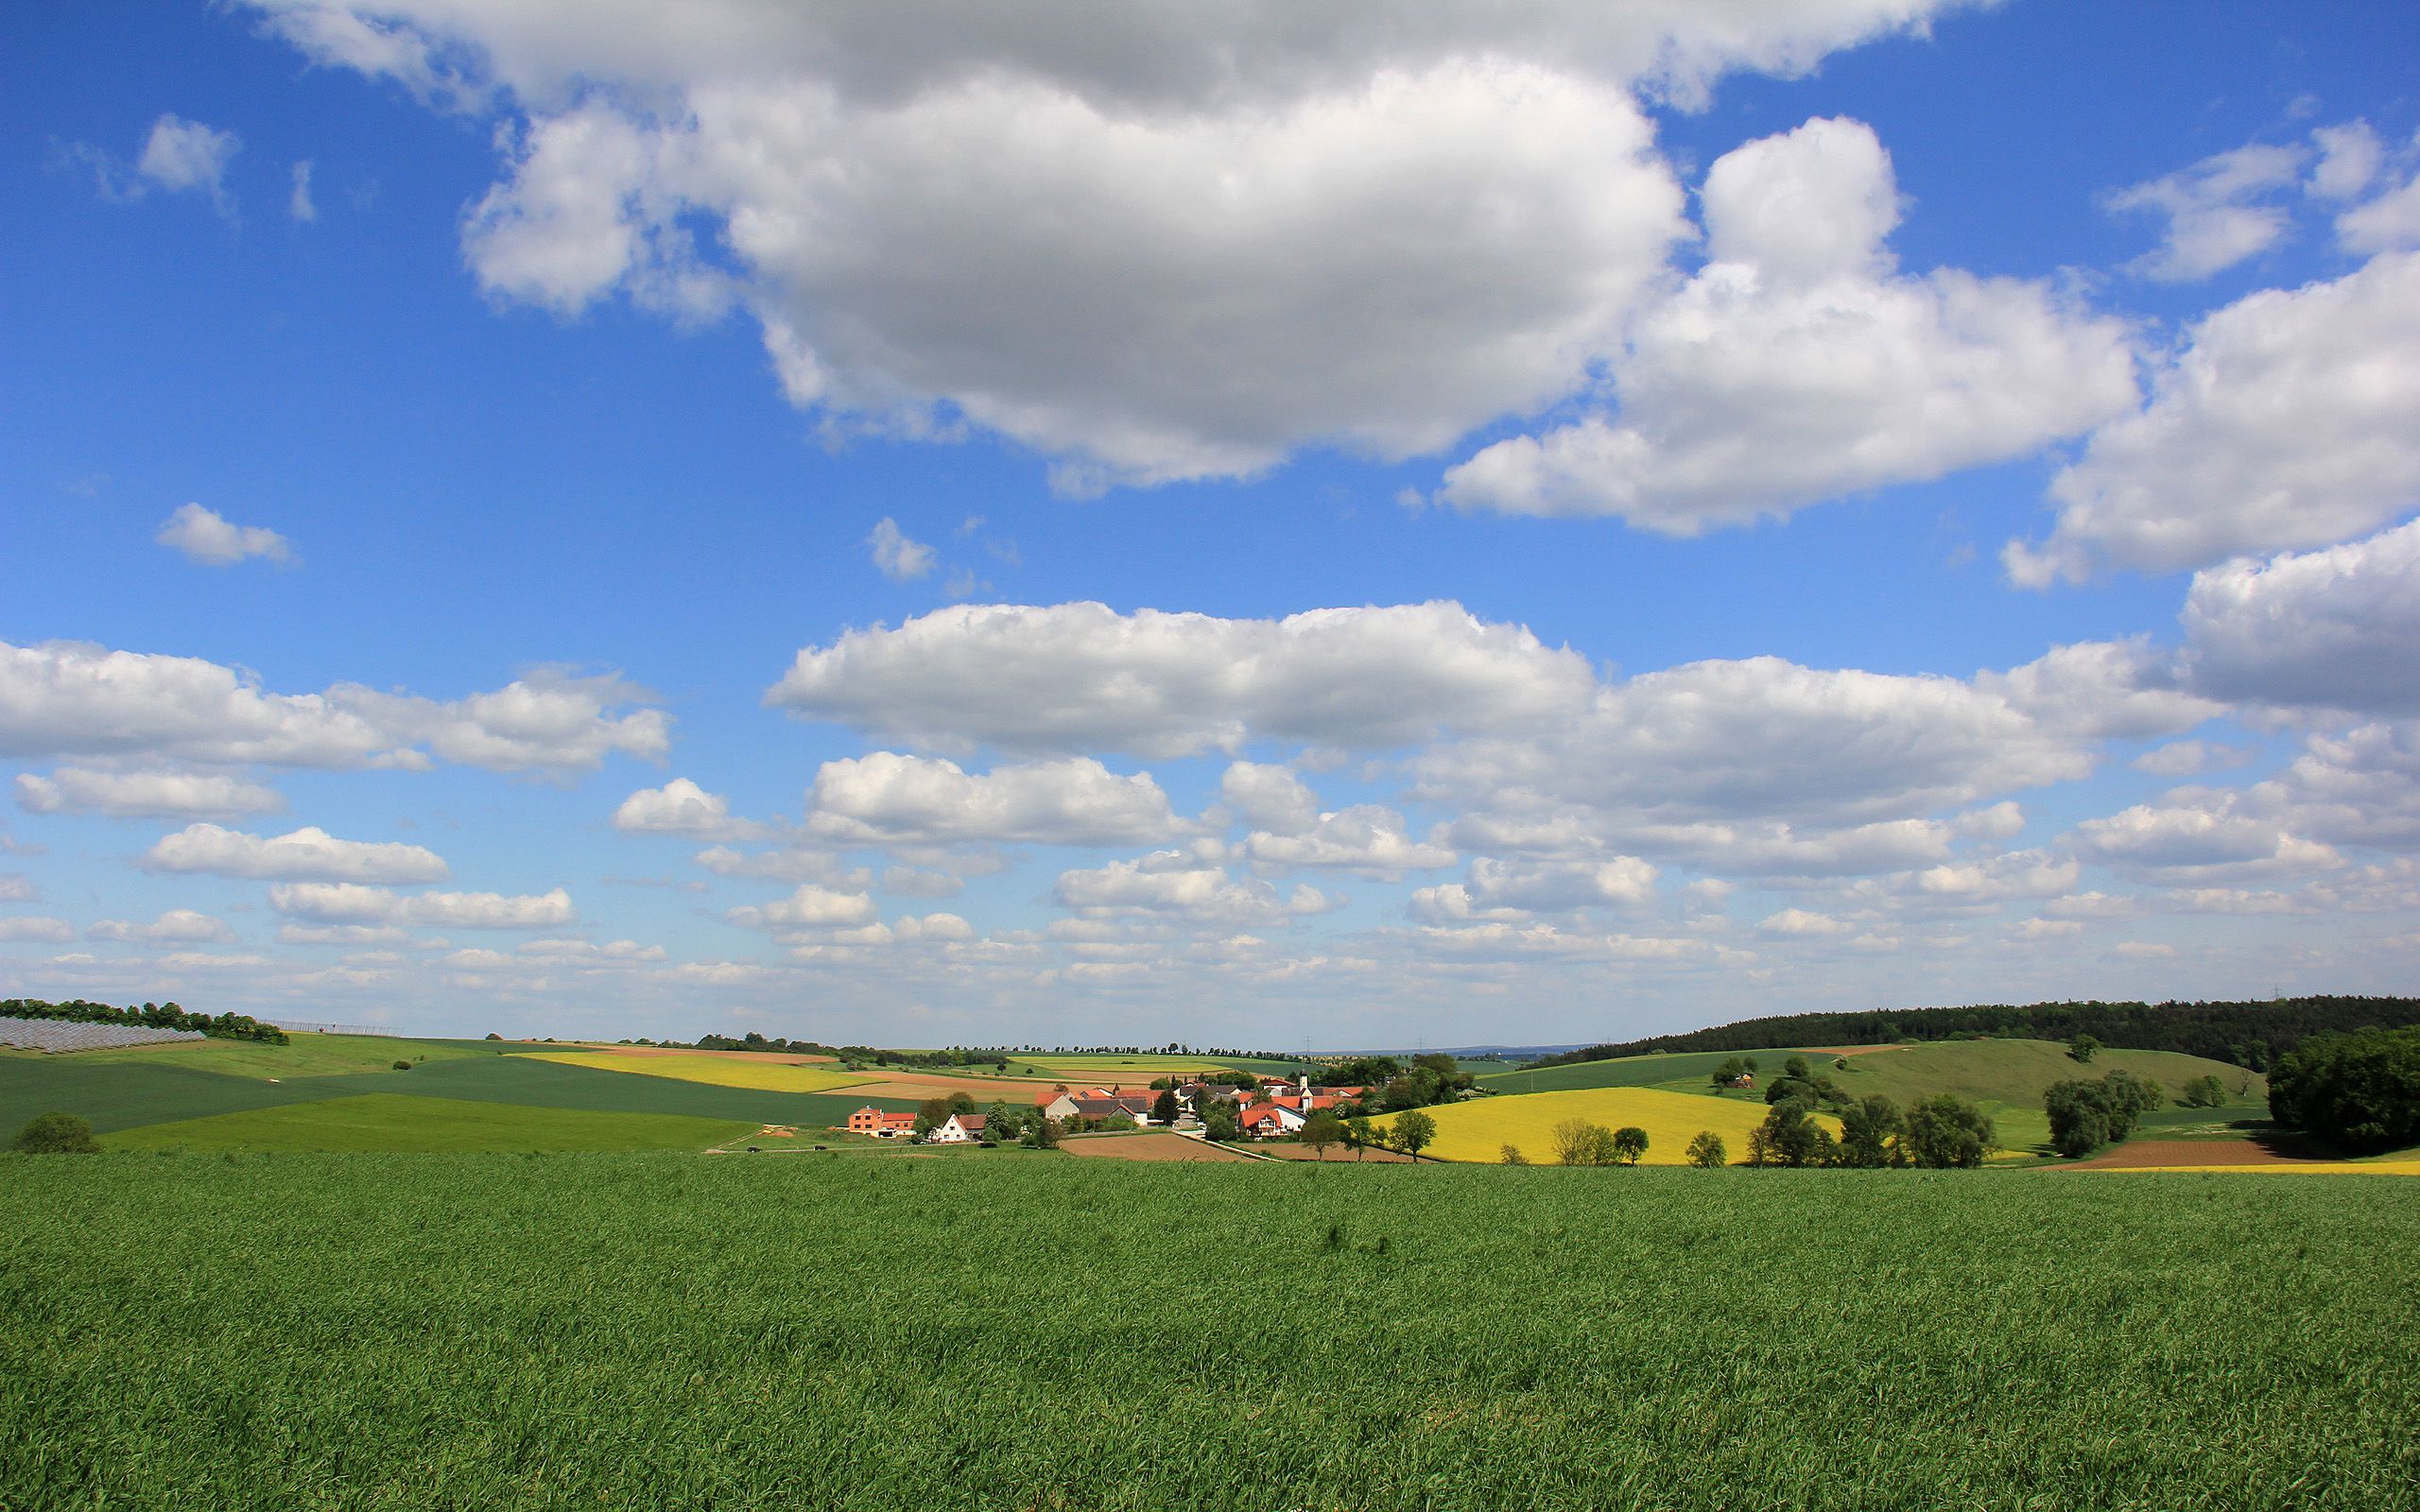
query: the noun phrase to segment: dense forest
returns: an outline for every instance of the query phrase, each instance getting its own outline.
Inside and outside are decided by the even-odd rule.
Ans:
[[[0,1017],[113,1024],[194,1032],[220,1038],[249,1040],[282,1044],[289,1041],[285,1030],[237,1013],[211,1015],[186,1011],[175,1003],[124,1007],[79,1000],[53,1004],[38,1000],[0,999]]]
[[[1874,1044],[1989,1037],[2066,1040],[2084,1034],[2110,1047],[2185,1052],[2261,1071],[2308,1036],[2371,1027],[2394,1028],[2420,1025],[2420,998],[2322,996],[2253,1002],[2128,1003],[2073,1002],[1817,1013],[1753,1019],[1681,1034],[1596,1045],[1540,1059],[1539,1067],[1666,1052],[1754,1050],[1779,1047]]]

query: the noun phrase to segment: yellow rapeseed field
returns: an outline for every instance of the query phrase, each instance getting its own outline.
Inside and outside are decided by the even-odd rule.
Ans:
[[[1651,1139],[1644,1164],[1685,1165],[1686,1146],[1698,1132],[1710,1129],[1723,1139],[1733,1164],[1745,1159],[1749,1134],[1768,1113],[1763,1103],[1634,1087],[1610,1087],[1489,1097],[1426,1109],[1437,1125],[1437,1139],[1422,1154],[1448,1160],[1495,1162],[1505,1143],[1515,1145],[1534,1164],[1551,1164],[1556,1160],[1551,1130],[1561,1122],[1577,1117],[1613,1129],[1631,1125],[1644,1129]],[[1837,1121],[1819,1116],[1818,1121],[1838,1132]],[[1392,1124],[1392,1116],[1372,1121],[1380,1127]]]
[[[814,1065],[792,1065],[774,1058],[758,1059],[711,1055],[650,1054],[643,1055],[600,1051],[533,1053],[526,1058],[748,1090],[791,1092],[824,1092],[861,1084],[873,1078]]]

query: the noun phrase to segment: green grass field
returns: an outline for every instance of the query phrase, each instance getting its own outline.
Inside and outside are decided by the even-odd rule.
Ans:
[[[388,1071],[396,1059],[438,1061],[472,1053],[437,1041],[395,1038],[297,1033],[286,1045],[217,1039],[81,1053],[72,1057],[77,1062],[171,1065],[232,1075],[278,1079]]]
[[[593,1152],[700,1151],[755,1132],[757,1123],[659,1114],[601,1112],[372,1093],[138,1126],[104,1136],[104,1146],[111,1150],[223,1152]]]
[[[0,1157],[0,1505],[11,1507],[1059,1508],[1846,1509],[2375,1509],[2411,1507],[2420,1478],[2420,1356],[2407,1347],[2420,1277],[2420,1183],[2372,1179],[1655,1171],[793,1157]],[[1250,1342],[1288,1363],[1240,1370],[1171,1366]],[[1251,1245],[1183,1243],[1209,1215]]]

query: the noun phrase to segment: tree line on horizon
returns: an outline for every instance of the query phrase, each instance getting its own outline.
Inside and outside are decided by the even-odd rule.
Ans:
[[[290,1040],[286,1030],[232,1011],[213,1016],[185,1010],[174,1002],[119,1007],[80,999],[59,1003],[28,999],[0,1000],[0,1018],[83,1022],[202,1033],[212,1037],[284,1044]]]
[[[1534,1068],[1662,1053],[1754,1050],[1794,1045],[1859,1045],[1983,1038],[2025,1038],[2065,1041],[2085,1035],[2111,1048],[2182,1052],[2262,1072],[2295,1045],[2315,1035],[2420,1026],[2420,997],[2317,996],[2269,1001],[2068,1002],[1825,1012],[1754,1018],[1684,1033],[1598,1044],[1540,1058]]]

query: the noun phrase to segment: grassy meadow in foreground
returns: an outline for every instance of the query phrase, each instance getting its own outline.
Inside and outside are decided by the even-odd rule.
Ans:
[[[2122,1180],[1957,1173],[1731,1172],[865,1160],[815,1157],[152,1156],[9,1158],[0,1177],[0,1506],[1140,1508],[1236,1505],[1319,1508],[2380,1508],[2410,1505],[2420,1470],[2420,1362],[2408,1347],[2419,1280],[2420,1183],[2147,1176]],[[1192,1243],[1206,1219],[1252,1243]]]

